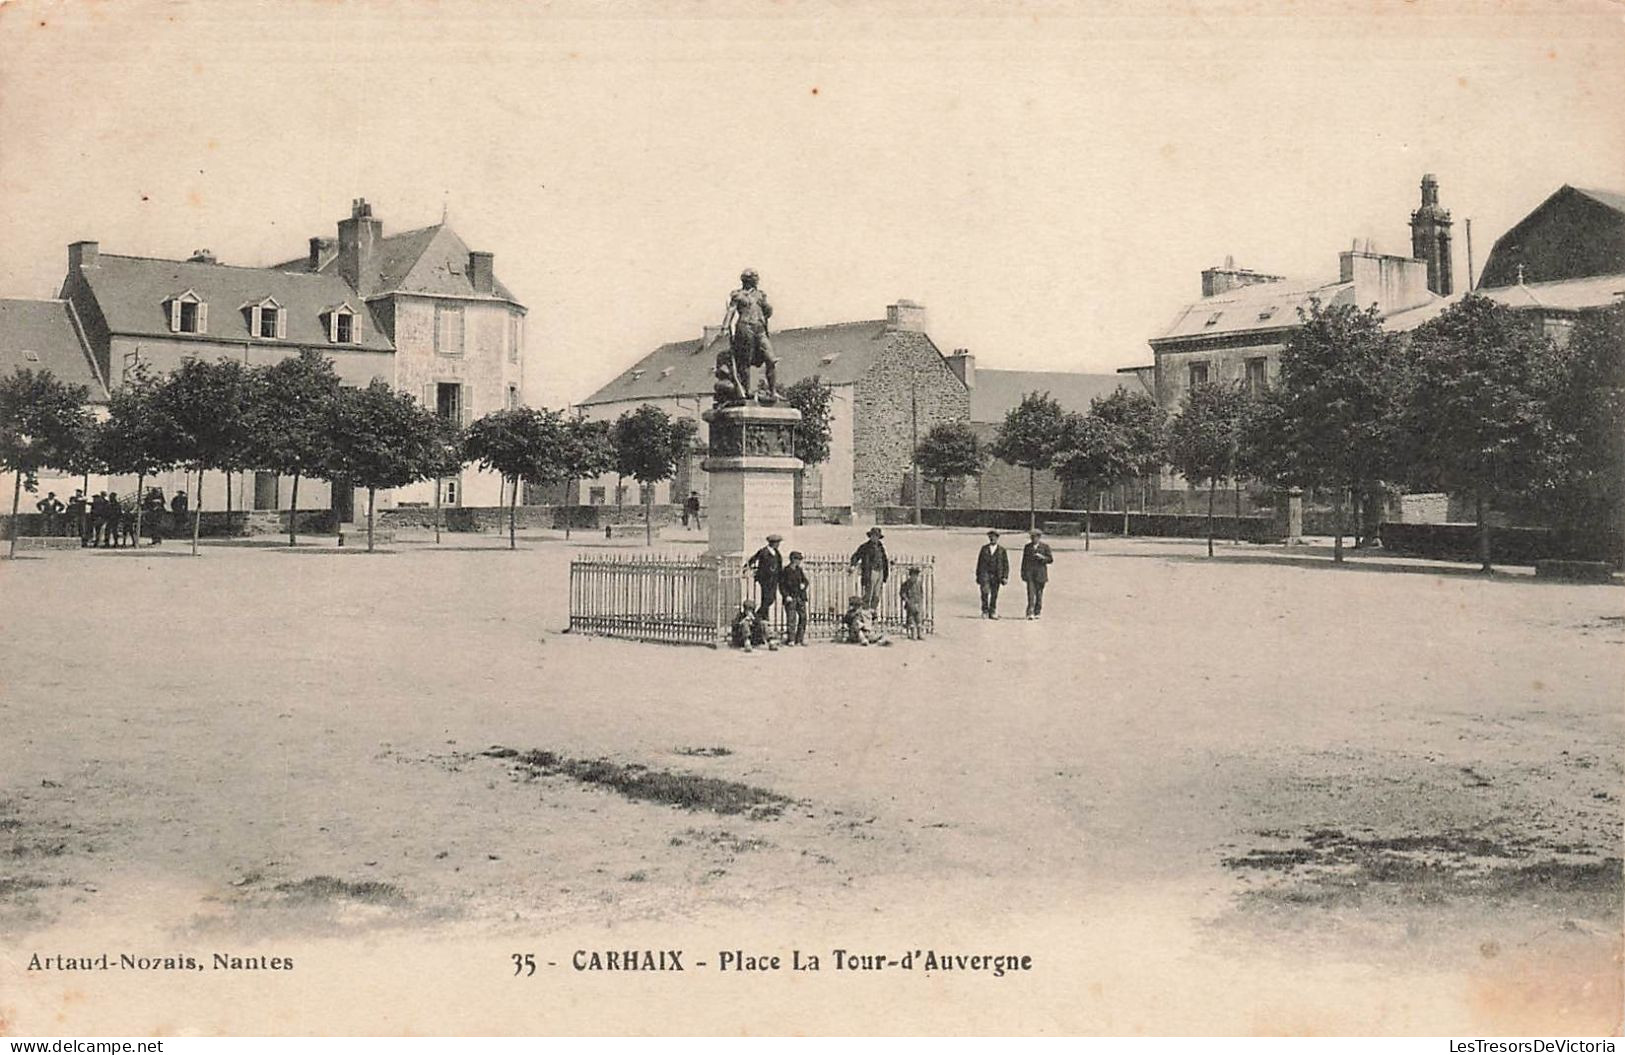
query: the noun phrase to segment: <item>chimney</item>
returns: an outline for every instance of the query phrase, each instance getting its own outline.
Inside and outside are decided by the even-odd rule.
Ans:
[[[370,295],[375,279],[375,261],[378,245],[382,238],[382,223],[372,216],[371,207],[364,198],[353,199],[351,217],[338,223],[338,242],[337,263],[339,275],[361,296]]]
[[[1226,255],[1224,266],[1204,269],[1201,273],[1202,283],[1202,297],[1207,298],[1238,288],[1249,285],[1283,281],[1283,276],[1265,274],[1234,266],[1234,257]]]
[[[975,357],[966,348],[957,348],[947,359],[948,366],[961,381],[967,389],[973,389],[975,385]]]
[[[84,268],[93,268],[99,266],[99,243],[95,241],[81,241],[70,244],[69,249],[69,269],[71,273]]]
[[[709,347],[722,336],[723,330],[721,326],[717,325],[707,325],[703,327],[700,349],[702,351]]]
[[[469,253],[468,274],[475,293],[489,295],[494,293],[493,254],[488,252],[471,252]]]
[[[195,263],[213,264],[218,262],[210,249],[202,249],[194,250],[186,262]]]
[[[308,270],[314,272],[319,270],[326,254],[330,253],[334,246],[333,240],[317,236],[309,239],[309,252],[307,264]]]
[[[926,333],[928,323],[926,307],[908,299],[900,299],[887,307],[886,329],[891,331]]]
[[[1354,303],[1360,310],[1375,305],[1381,314],[1386,315],[1422,305],[1429,300],[1429,270],[1425,261],[1353,249],[1340,254],[1340,282],[1354,283]]]

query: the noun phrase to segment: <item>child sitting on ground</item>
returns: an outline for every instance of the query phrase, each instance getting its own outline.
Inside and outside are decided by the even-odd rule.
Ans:
[[[910,640],[923,640],[924,634],[923,626],[924,594],[923,580],[919,566],[910,566],[905,580],[900,587],[901,600],[904,608],[906,635]]]
[[[847,642],[867,646],[874,644],[891,645],[890,641],[874,622],[873,614],[864,607],[861,596],[853,595],[849,598],[849,607],[842,619]]]
[[[752,652],[755,645],[765,644],[769,650],[777,651],[777,645],[768,635],[766,625],[753,607],[750,600],[747,598],[741,601],[741,606],[732,623],[731,640],[734,647],[742,649],[747,652]]]

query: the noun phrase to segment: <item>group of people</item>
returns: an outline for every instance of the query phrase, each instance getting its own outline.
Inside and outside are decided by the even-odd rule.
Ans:
[[[137,545],[137,508],[141,511],[142,526],[148,533],[151,546],[163,542],[163,524],[165,511],[171,512],[178,526],[189,510],[189,500],[185,491],[178,491],[167,504],[161,489],[153,486],[142,496],[131,495],[121,496],[114,491],[99,492],[87,499],[82,490],[76,490],[65,504],[51,491],[35,505],[42,518],[42,534],[49,536],[79,537],[82,547],[112,548]]]
[[[758,598],[754,606],[749,598],[743,598],[732,625],[732,644],[747,651],[763,645],[775,651],[780,645],[771,632],[769,620],[775,602],[783,606],[785,627],[782,645],[805,647],[810,585],[801,551],[792,550],[787,558],[779,551],[783,536],[770,533],[762,546],[743,566],[754,575]],[[848,565],[857,575],[860,592],[849,597],[837,640],[863,646],[891,644],[879,623],[878,612],[884,585],[892,568],[884,547],[882,530],[877,527],[869,530],[867,539],[853,554]],[[906,637],[915,641],[924,639],[924,582],[920,567],[910,565],[898,592],[903,606]]]
[[[975,576],[981,595],[981,617],[998,620],[997,606],[1000,588],[1008,583],[1010,572],[1009,554],[999,542],[1000,534],[997,530],[988,530],[988,543],[979,550]],[[1030,532],[1030,540],[1023,548],[1019,572],[1027,593],[1026,618],[1032,620],[1041,618],[1044,592],[1048,581],[1048,569],[1054,558],[1050,546],[1044,542],[1042,531],[1033,528]]]

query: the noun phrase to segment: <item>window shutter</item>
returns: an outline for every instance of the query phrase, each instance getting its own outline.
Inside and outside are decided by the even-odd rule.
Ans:
[[[326,313],[328,339],[330,343],[337,343],[338,318],[339,312],[335,310]]]
[[[197,308],[197,315],[198,325],[197,332],[201,334],[207,333],[208,329],[207,320],[207,304],[203,302],[199,302]]]
[[[465,427],[471,425],[473,420],[469,386],[462,383],[459,387],[458,399],[461,419],[461,424]]]
[[[278,308],[276,312],[276,337],[279,339],[286,339],[286,327],[287,309]]]
[[[171,298],[169,302],[169,328],[171,332],[179,332],[180,328],[180,320],[181,308],[179,298]]]
[[[250,307],[249,331],[251,337],[257,339],[261,337],[262,310],[261,306],[254,305]]]
[[[362,340],[361,327],[363,313],[359,311],[350,314],[351,322],[351,343],[359,344]]]
[[[432,412],[438,412],[436,396],[436,384],[433,382],[425,383],[423,399],[423,404],[425,408]]]

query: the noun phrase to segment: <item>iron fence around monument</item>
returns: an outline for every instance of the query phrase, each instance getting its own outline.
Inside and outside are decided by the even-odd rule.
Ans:
[[[759,605],[760,597],[753,573],[735,561],[708,557],[627,554],[573,559],[570,574],[570,632],[652,642],[724,646],[742,598]],[[809,555],[802,562],[809,579],[808,640],[835,639],[851,595],[861,593],[857,573],[843,555]],[[920,566],[923,583],[923,623],[926,633],[934,633],[934,559],[892,557],[890,575],[881,592],[876,621],[886,632],[901,634],[906,626],[900,588],[910,566]],[[784,635],[783,605],[775,602],[768,621],[776,640]]]

